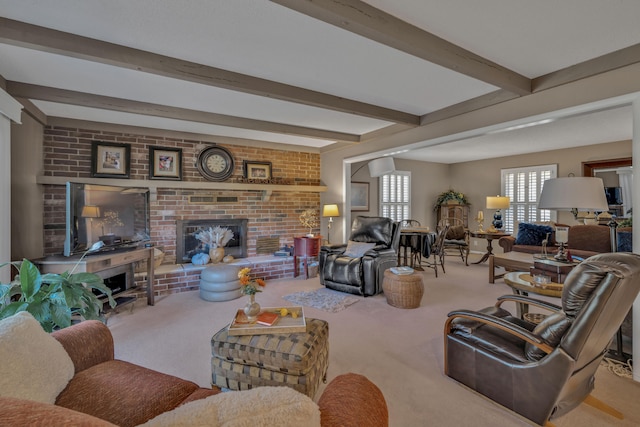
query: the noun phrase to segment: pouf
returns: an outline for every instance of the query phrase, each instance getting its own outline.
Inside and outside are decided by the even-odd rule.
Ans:
[[[421,275],[414,273],[403,275],[398,275],[387,269],[384,273],[382,288],[388,304],[398,308],[416,308],[420,306],[421,300],[424,293],[424,287]]]
[[[241,297],[241,287],[238,275],[241,267],[228,264],[216,264],[206,268],[201,272],[200,289],[200,297],[205,300],[210,301],[226,301],[235,299]]]
[[[319,319],[306,318],[307,332],[229,336],[226,327],[217,332],[211,339],[212,353],[212,385],[233,390],[244,390],[260,386],[288,386],[312,398],[315,394],[321,381],[326,381],[326,373],[328,365],[328,322]]]

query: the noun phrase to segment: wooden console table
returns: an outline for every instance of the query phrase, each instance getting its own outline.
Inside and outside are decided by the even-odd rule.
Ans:
[[[318,257],[321,244],[321,235],[316,237],[294,237],[294,251],[293,255],[294,265],[294,277],[298,277],[298,265],[297,258],[302,256],[304,268],[305,278],[309,279],[308,264],[308,257]]]
[[[77,265],[74,273],[83,272],[96,273],[118,267],[132,265],[132,271],[135,267],[134,264],[143,260],[147,260],[147,304],[153,306],[154,304],[154,293],[153,289],[154,279],[154,248],[150,247],[123,251],[115,251],[103,254],[88,255],[79,262],[81,256],[75,256],[67,257],[60,255],[56,255],[43,258],[34,261],[42,273],[63,273],[71,270]]]

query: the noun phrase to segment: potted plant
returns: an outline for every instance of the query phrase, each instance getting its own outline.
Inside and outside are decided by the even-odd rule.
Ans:
[[[434,211],[437,211],[440,207],[442,205],[452,201],[459,203],[464,205],[469,204],[467,198],[463,193],[451,189],[444,192],[439,195],[434,206]]]
[[[73,273],[78,264],[69,272],[65,272],[61,274],[49,273],[42,275],[38,269],[31,261],[24,259],[22,262],[10,262],[19,272],[11,283],[5,284],[0,284],[0,320],[19,312],[27,311],[39,321],[45,331],[49,332],[70,326],[73,318],[104,320],[102,316],[103,303],[97,295],[93,293],[94,289],[101,292],[107,296],[111,308],[115,307],[116,303],[112,296],[111,291],[104,283],[102,278],[93,273]],[[9,264],[4,262],[0,267]],[[85,253],[78,262],[84,257]]]

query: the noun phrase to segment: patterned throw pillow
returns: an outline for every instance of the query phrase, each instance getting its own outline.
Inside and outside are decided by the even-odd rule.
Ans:
[[[518,233],[515,244],[520,245],[527,245],[538,246],[542,245],[542,241],[547,238],[548,233],[551,239],[551,233],[553,232],[553,228],[549,226],[531,224],[529,223],[520,223],[518,229]]]

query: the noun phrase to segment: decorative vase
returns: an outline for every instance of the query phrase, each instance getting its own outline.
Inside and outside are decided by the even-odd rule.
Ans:
[[[225,255],[224,248],[222,247],[216,247],[218,248],[214,248],[210,249],[209,254],[212,264],[216,264],[223,260],[223,259]]]
[[[250,300],[245,306],[243,310],[249,322],[252,323],[256,322],[256,321],[261,309],[260,305],[255,300],[255,293],[250,295]]]

